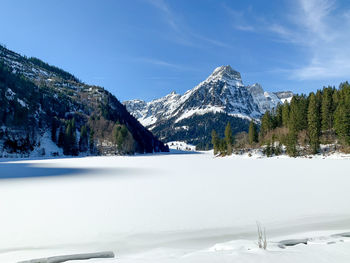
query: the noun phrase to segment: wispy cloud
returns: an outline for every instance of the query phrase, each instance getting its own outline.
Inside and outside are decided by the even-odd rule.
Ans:
[[[233,10],[226,6],[224,7],[230,14],[234,22],[234,27],[238,30],[253,31],[258,33],[269,34],[277,40],[293,46],[305,55],[303,61],[293,68],[276,70],[276,72],[281,72],[288,73],[289,78],[300,80],[314,80],[334,78],[348,78],[350,70],[350,38],[349,30],[350,22],[350,10],[345,10],[339,7],[337,0],[289,0],[287,10],[280,17],[273,19],[260,16],[262,15],[253,14],[249,11],[245,12]]]
[[[136,60],[138,60],[138,61],[151,64],[155,65],[168,67],[173,68],[180,68],[180,66],[176,64],[170,63],[162,60],[150,58],[140,58]]]
[[[350,47],[348,44],[350,40],[349,29],[350,19],[343,10],[338,10],[336,1],[331,0],[298,0],[295,10],[291,11],[289,24],[279,27],[284,30],[274,30],[280,37],[294,44],[300,45],[308,50],[309,56],[306,64],[291,70],[291,78],[302,80],[307,80],[337,78],[348,78],[350,70]]]
[[[170,9],[166,2],[163,0],[147,0],[147,2],[155,7],[161,11],[163,16],[165,20],[170,26],[172,28],[176,31],[180,31],[179,28],[178,21],[177,23],[176,18],[172,11]]]
[[[243,11],[238,11],[233,9],[229,6],[224,3],[223,2],[222,6],[225,11],[229,14],[232,21],[233,28],[237,30],[243,31],[247,31],[252,32],[256,30],[255,26],[251,23],[249,21],[246,16],[246,13]]]
[[[151,77],[147,77],[146,79],[158,81],[159,80],[174,80],[179,79],[179,77],[175,77],[159,76],[155,76]]]
[[[184,21],[173,11],[165,0],[146,0],[147,2],[160,11],[162,16],[164,20],[170,27],[173,31],[173,40],[179,44],[187,46],[203,47],[203,42],[208,45],[227,48],[231,46],[215,38],[213,38],[196,33],[195,34]]]
[[[198,69],[179,64],[173,63],[166,61],[154,58],[141,57],[139,58],[134,59],[138,62],[155,65],[156,66],[164,67],[169,68],[176,70],[187,71],[197,71]]]

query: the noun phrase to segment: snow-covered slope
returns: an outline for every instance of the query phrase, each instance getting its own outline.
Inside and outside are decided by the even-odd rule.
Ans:
[[[188,91],[182,96],[173,92],[165,97],[148,102],[140,100],[135,100],[125,101],[124,104],[131,113],[144,125],[149,127],[158,122],[176,116],[176,120],[180,120],[191,116],[197,114],[201,115],[208,112],[224,112],[230,115],[251,119],[258,119],[267,110],[272,110],[277,104],[282,102],[280,98],[288,98],[293,95],[288,92],[271,93],[263,90],[260,84],[256,83],[250,86],[244,86],[240,73],[232,69],[231,66],[222,66],[215,69],[209,77],[194,88]]]
[[[234,70],[229,65],[216,68],[209,77],[194,88],[181,95],[174,92],[162,98],[147,102],[140,100],[130,100],[123,103],[131,114],[139,120],[142,124],[150,129],[157,135],[166,140],[171,139],[189,140],[188,134],[178,138],[163,138],[164,129],[159,127],[164,126],[165,130],[172,126],[174,131],[180,121],[198,116],[202,116],[209,113],[219,114],[219,113],[248,120],[260,118],[266,110],[271,110],[279,104],[277,103],[282,103],[281,99],[274,93],[264,91],[261,86],[257,83],[250,86],[244,86],[240,73]],[[208,127],[207,132],[211,132],[211,127]],[[235,123],[235,120],[230,121]]]
[[[350,179],[348,172],[349,159],[269,158],[259,159],[237,156],[216,158],[209,152],[202,154],[172,154],[125,157],[97,157],[22,161],[18,162],[0,162],[0,177],[29,177],[1,181],[0,188],[1,212],[0,263],[8,263],[59,255],[105,251],[113,251],[118,258],[95,260],[90,262],[123,263],[213,263],[234,262],[257,263],[261,262],[286,263],[340,263],[350,262],[350,237],[334,235],[350,231],[350,193],[349,189]],[[266,227],[268,250],[264,251],[257,248],[256,220]],[[309,239],[307,243],[281,249],[277,243],[287,239]]]
[[[289,104],[290,103],[292,98],[294,94],[290,91],[286,91],[282,92],[275,92],[274,94],[284,103],[286,100]]]

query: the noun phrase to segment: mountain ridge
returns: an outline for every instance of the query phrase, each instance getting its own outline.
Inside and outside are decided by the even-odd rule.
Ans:
[[[69,73],[35,58],[28,58],[6,48],[0,45],[0,102],[2,106],[0,110],[0,156],[30,156],[34,150],[40,148],[40,152],[45,153],[43,137],[49,140],[45,134],[51,133],[52,145],[56,144],[54,151],[40,155],[60,155],[64,152],[69,155],[76,155],[81,153],[97,155],[141,153],[159,151],[166,151],[167,147],[137,121],[118,100],[115,96],[101,87],[85,84]],[[73,148],[67,150],[64,146],[68,136],[72,136]],[[82,143],[80,129],[84,130],[84,139]]]
[[[271,110],[283,101],[274,93],[264,91],[260,84],[256,83],[249,86],[245,86],[242,81],[241,74],[230,66],[225,66],[217,67],[206,79],[193,88],[181,95],[173,92],[163,97],[148,102],[141,100],[134,100],[124,101],[123,103],[131,114],[137,118],[143,125],[151,130],[164,141],[170,139],[162,134],[162,129],[156,129],[165,122],[174,129],[174,135],[179,128],[178,123],[197,115],[205,115],[208,113],[219,114],[226,114],[232,117],[248,120],[259,120],[266,110]],[[191,138],[188,142],[188,137],[184,136],[183,140],[190,143],[194,143]],[[171,140],[179,139],[171,136]],[[233,119],[233,123],[238,121]]]

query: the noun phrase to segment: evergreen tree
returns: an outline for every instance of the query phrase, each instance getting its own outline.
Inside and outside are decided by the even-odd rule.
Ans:
[[[258,140],[258,135],[256,125],[253,120],[252,122],[251,120],[249,127],[248,137],[249,139],[249,144],[252,145],[252,144],[257,142]]]
[[[308,104],[305,95],[300,95],[302,96],[297,96],[296,101],[295,99],[296,104],[296,108],[295,123],[297,131],[301,131],[307,129],[307,114]]]
[[[271,157],[273,152],[270,141],[268,141],[265,148],[263,152],[267,157]]]
[[[65,155],[77,155],[78,153],[76,138],[76,134],[75,119],[73,118],[72,120],[68,121],[68,123],[66,129],[64,138],[64,142],[63,151]]]
[[[276,108],[275,117],[275,123],[274,128],[279,127],[281,127],[283,124],[283,115],[282,117],[283,113],[282,114],[283,110],[283,105],[279,103],[278,104]]]
[[[333,126],[333,89],[330,87],[323,89],[322,104],[321,103],[322,120],[322,130],[325,131],[331,130]]]
[[[319,147],[320,141],[319,143],[320,129],[320,115],[317,103],[315,94],[311,93],[309,97],[308,116],[308,133],[310,140],[311,153],[315,154],[319,151]]]
[[[266,111],[262,118],[261,123],[260,134],[261,138],[265,138],[264,137],[267,133],[269,131],[273,128],[272,119],[271,115],[269,111]]]
[[[87,129],[85,125],[84,124],[81,128],[80,134],[79,145],[79,151],[82,152],[86,152],[88,149],[88,138]]]
[[[59,124],[57,119],[55,116],[52,120],[51,131],[51,140],[56,143],[57,141],[57,129],[59,125],[57,124]]]
[[[282,108],[282,124],[284,127],[288,127],[289,120],[289,116],[290,106],[288,102],[286,101],[285,101]]]
[[[336,110],[334,118],[335,118],[335,129],[338,136],[348,147],[350,144],[350,106],[349,108],[350,102],[350,85],[346,82],[341,85],[341,89],[339,91],[338,105]]]
[[[293,157],[297,156],[297,150],[296,145],[297,147],[298,133],[302,125],[300,122],[300,116],[301,111],[299,107],[300,105],[299,101],[299,97],[295,96],[294,96],[291,101],[290,106],[289,119],[288,126],[289,132],[288,132],[286,149],[288,155]]]
[[[89,147],[90,153],[94,153],[94,132],[90,127],[89,138]]]
[[[288,155],[292,157],[296,157],[298,154],[297,147],[297,135],[295,131],[293,130],[292,130],[288,133],[287,140],[286,151]]]
[[[213,129],[211,133],[211,138],[212,136],[211,142],[213,146],[214,151],[214,155],[216,155],[218,152],[219,144],[218,146],[219,142],[219,139],[217,134],[215,130]]]
[[[114,128],[115,139],[119,153],[133,154],[135,150],[135,143],[133,138],[131,134],[125,125],[116,124]]]
[[[219,153],[222,155],[227,155],[227,144],[224,138],[222,140],[220,137],[219,142]]]
[[[63,127],[62,125],[59,130],[58,142],[57,143],[58,147],[63,147],[64,145],[64,139],[65,137]]]
[[[234,140],[233,138],[231,126],[230,122],[228,122],[225,129],[225,140],[227,152],[227,155],[231,155],[232,153],[232,148]]]

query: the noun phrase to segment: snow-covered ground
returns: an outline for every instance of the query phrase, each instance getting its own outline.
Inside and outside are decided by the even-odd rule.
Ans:
[[[171,142],[166,143],[169,147],[170,150],[188,151],[195,151],[196,147],[194,145],[186,143],[187,142],[179,141],[169,141]],[[170,151],[173,152],[177,152],[175,151]]]
[[[0,177],[38,176],[29,178],[2,179],[0,183],[0,263],[67,254],[112,251],[116,254],[116,259],[96,259],[88,262],[119,262],[123,263],[148,262],[221,262],[299,262],[350,262],[350,238],[339,233],[350,232],[350,177],[348,171],[349,159],[287,158],[257,159],[246,157],[213,158],[212,152],[198,154],[172,154],[125,157],[96,157],[11,161],[0,161]],[[268,250],[264,251],[256,247],[256,220],[266,227]],[[302,244],[282,249],[278,244],[280,240],[309,238],[307,245]]]

